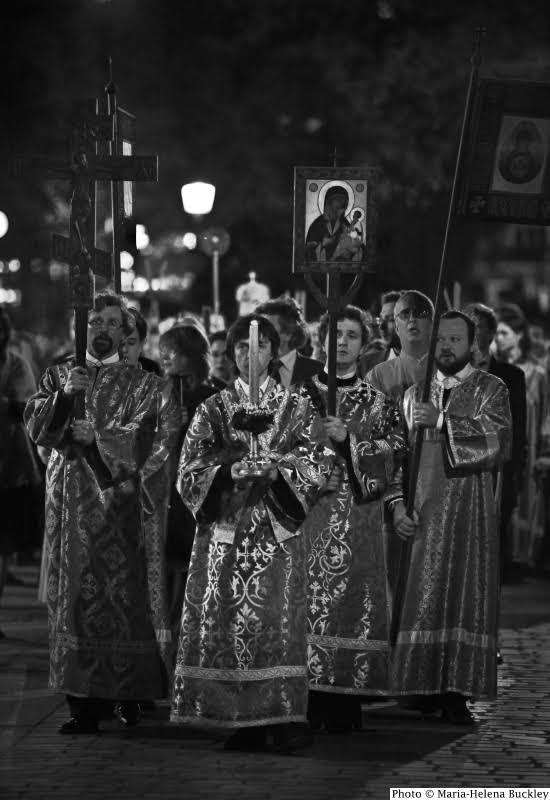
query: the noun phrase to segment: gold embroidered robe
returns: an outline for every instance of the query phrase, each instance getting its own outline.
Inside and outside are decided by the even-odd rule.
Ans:
[[[37,392],[29,401],[25,410],[25,421],[31,438],[39,445],[52,449],[46,476],[46,536],[48,540],[47,596],[49,616],[50,657],[50,686],[53,690],[79,696],[119,699],[161,698],[167,694],[166,680],[153,625],[149,595],[143,522],[143,503],[158,503],[168,489],[163,480],[165,445],[151,449],[156,435],[161,386],[156,376],[121,362],[99,368],[88,367],[90,382],[86,395],[86,417],[93,425],[96,439],[92,445],[70,453],[69,402],[62,394],[72,363],[49,368],[42,378]],[[148,472],[142,486],[140,471],[149,458]]]
[[[443,430],[427,429],[424,438],[415,506],[419,516],[419,525],[415,535],[398,636],[392,659],[393,692],[400,695],[457,692],[465,696],[490,699],[496,697],[496,661],[499,584],[499,537],[492,469],[509,458],[512,426],[507,387],[497,377],[476,369],[461,384],[450,391]],[[407,424],[411,419],[413,398],[421,399],[421,389],[416,385],[407,391],[404,404]],[[433,380],[431,400],[441,408],[441,385]]]
[[[256,483],[240,488],[229,478],[230,465],[248,452],[248,434],[235,429],[232,423],[233,414],[245,398],[237,384],[212,396],[200,405],[187,432],[181,456],[178,483],[180,494],[198,521],[188,575],[177,658],[171,720],[176,723],[235,728],[306,720],[307,705],[306,618],[307,581],[305,543],[299,526],[327,478],[331,463],[331,452],[316,443],[311,433],[315,414],[310,400],[290,391],[270,380],[261,405],[275,414],[272,428],[259,437],[260,447],[278,466],[278,478],[267,488]]]
[[[345,466],[344,479],[338,491],[322,495],[308,515],[303,530],[308,539],[308,664],[310,689],[328,692],[354,694],[386,694],[388,689],[389,635],[390,610],[385,549],[386,523],[384,503],[393,497],[402,495],[401,462],[405,448],[401,415],[392,401],[358,376],[352,384],[337,387],[337,416],[344,420],[350,433],[343,462]],[[315,376],[313,384],[326,408],[327,387]],[[320,441],[325,441],[320,419],[314,432]]]

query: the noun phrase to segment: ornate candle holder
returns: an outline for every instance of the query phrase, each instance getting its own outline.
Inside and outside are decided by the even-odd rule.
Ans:
[[[232,420],[233,425],[236,429],[246,431],[250,434],[249,451],[248,457],[244,461],[246,465],[246,475],[251,478],[260,478],[264,476],[265,472],[265,465],[269,463],[269,459],[260,454],[258,436],[269,429],[273,423],[274,413],[265,410],[258,406],[251,403],[246,403],[236,410]]]

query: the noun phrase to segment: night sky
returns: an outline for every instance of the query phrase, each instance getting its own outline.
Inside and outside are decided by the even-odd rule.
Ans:
[[[228,228],[234,243],[222,266],[222,295],[231,304],[235,287],[253,267],[276,293],[302,280],[290,277],[292,245],[292,190],[294,165],[330,165],[335,145],[341,164],[377,163],[382,167],[379,277],[362,298],[366,303],[377,289],[414,283],[432,294],[467,83],[474,28],[481,23],[489,29],[484,46],[483,74],[544,81],[550,79],[547,2],[508,5],[501,2],[458,3],[354,0],[348,3],[228,0],[198,3],[139,0],[19,2],[2,9],[3,119],[0,140],[6,163],[14,152],[64,153],[67,140],[66,120],[74,100],[103,95],[111,54],[120,104],[138,116],[138,152],[159,154],[160,183],[138,185],[136,219],[146,224],[153,241],[193,227],[181,208],[180,186],[193,179],[209,180],[217,186],[216,203],[207,223]],[[66,185],[61,182],[12,181],[3,173],[0,179],[0,207],[10,216],[10,232],[0,243],[0,258],[22,258],[24,273],[33,257],[47,258],[51,233],[66,233]],[[465,261],[479,232],[465,229],[458,233],[460,260],[452,256],[450,269],[466,275]],[[189,303],[200,306],[204,299],[200,292]]]

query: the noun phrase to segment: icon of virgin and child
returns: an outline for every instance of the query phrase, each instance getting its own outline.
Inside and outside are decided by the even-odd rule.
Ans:
[[[363,256],[364,240],[363,221],[365,217],[364,209],[354,207],[354,195],[351,185],[340,182],[330,182],[322,187],[318,195],[319,209],[322,213],[310,224],[306,236],[306,261],[335,261],[342,262],[361,261]]]

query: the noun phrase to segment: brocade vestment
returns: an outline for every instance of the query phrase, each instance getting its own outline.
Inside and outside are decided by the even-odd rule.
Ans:
[[[69,423],[73,401],[62,394],[72,362],[47,369],[25,411],[25,421],[31,438],[38,444],[52,449],[47,468],[45,536],[48,540],[47,596],[49,616],[50,660],[50,688],[76,696],[119,699],[152,699],[166,696],[166,681],[152,619],[143,525],[144,505],[153,511],[160,502],[166,502],[165,466],[169,448],[157,431],[162,398],[160,381],[156,376],[130,365],[119,363],[87,368],[90,380],[86,395],[86,418],[94,428],[94,442],[89,446],[71,446]],[[142,481],[141,468],[147,467]]]
[[[392,657],[393,693],[400,695],[457,692],[467,697],[492,699],[496,696],[496,662],[499,585],[499,538],[496,502],[493,485],[493,469],[509,458],[512,428],[507,388],[499,378],[473,368],[467,378],[450,390],[442,430],[425,429],[415,504],[420,520],[415,534],[397,641]],[[410,428],[414,400],[420,401],[422,391],[418,385],[407,390],[404,403],[405,417]],[[431,401],[441,410],[443,386],[434,379],[431,386]]]
[[[385,550],[386,523],[384,502],[402,494],[401,463],[405,448],[401,416],[395,404],[358,376],[346,381],[338,379],[336,413],[347,425],[350,439],[336,451],[343,451],[344,478],[338,491],[321,495],[308,516],[302,530],[308,541],[308,664],[310,689],[328,692],[355,694],[387,694],[388,686],[390,608]],[[317,390],[326,408],[327,388],[321,377],[313,379],[312,391]],[[325,440],[324,429],[318,419],[314,431],[320,442]]]
[[[234,427],[233,415],[246,398],[238,382],[203,402],[199,407],[186,434],[179,467],[178,488],[183,499],[198,520],[187,581],[176,667],[171,720],[176,723],[235,728],[306,720],[308,686],[306,644],[306,543],[299,527],[332,468],[331,451],[316,443],[311,432],[316,413],[308,397],[290,392],[270,379],[260,405],[275,416],[271,428],[259,436],[260,450],[277,464],[277,479],[267,486],[254,482],[239,486],[230,479],[230,465],[247,454],[249,434]]]

